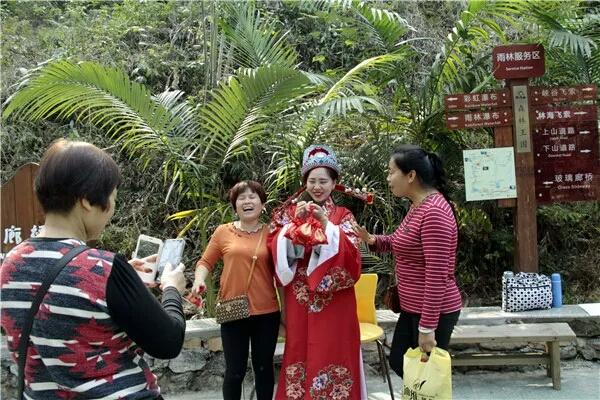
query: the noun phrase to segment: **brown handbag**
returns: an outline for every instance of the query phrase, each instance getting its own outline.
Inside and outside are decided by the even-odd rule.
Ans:
[[[383,294],[382,302],[387,308],[395,313],[400,313],[400,304],[397,285],[393,283],[393,285],[388,287]]]
[[[264,234],[264,228],[263,226],[261,233],[254,255],[252,258],[252,264],[246,287],[246,294],[233,297],[229,299],[222,299],[221,296],[221,288],[220,288],[217,302],[215,306],[215,312],[216,322],[220,324],[250,317],[248,292],[251,281],[257,258],[257,253],[262,241]]]

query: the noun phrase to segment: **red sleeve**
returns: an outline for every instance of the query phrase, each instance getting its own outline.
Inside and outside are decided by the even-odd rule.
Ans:
[[[425,262],[425,284],[422,311],[419,325],[424,328],[437,329],[440,312],[440,308],[447,285],[450,265],[449,260],[453,259],[453,253],[455,249],[452,244],[453,242],[453,237],[456,233],[456,226],[454,220],[447,215],[442,209],[436,207],[432,207],[425,212],[421,228],[421,238]]]
[[[375,243],[369,246],[370,251],[371,250],[379,253],[392,252],[392,243],[393,235],[375,235]]]

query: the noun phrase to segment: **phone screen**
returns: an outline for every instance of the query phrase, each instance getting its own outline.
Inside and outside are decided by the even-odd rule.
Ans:
[[[137,249],[136,253],[136,257],[141,259],[158,253],[160,248],[160,244],[155,242],[147,241],[143,239],[140,239]]]
[[[161,251],[157,265],[158,267],[159,276],[161,275],[167,263],[170,263],[174,268],[178,266],[181,261],[184,247],[185,245],[185,239],[166,239]]]

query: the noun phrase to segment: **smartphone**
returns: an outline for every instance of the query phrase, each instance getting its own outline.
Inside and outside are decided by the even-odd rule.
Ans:
[[[181,261],[185,244],[185,239],[166,239],[163,245],[157,261],[157,268],[159,280],[165,267],[167,263],[170,263],[174,268],[178,266]]]
[[[157,238],[142,234],[138,238],[136,248],[133,254],[133,258],[141,259],[155,254],[159,255],[163,246],[163,241]],[[155,282],[157,273],[157,263],[146,263],[148,267],[152,268],[152,272],[147,272],[136,271],[144,283],[151,283]]]

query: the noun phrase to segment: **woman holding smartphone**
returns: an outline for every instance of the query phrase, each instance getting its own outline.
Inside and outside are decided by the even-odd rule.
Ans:
[[[8,253],[0,271],[2,307],[1,324],[7,335],[9,350],[15,360],[31,303],[49,271],[62,261],[66,263],[52,282],[36,314],[25,355],[18,355],[26,358],[24,398],[95,398],[162,399],[156,377],[143,357],[145,352],[157,358],[174,358],[179,354],[184,340],[185,326],[181,295],[185,287],[182,264],[174,269],[169,265],[161,277],[162,304],[151,294],[128,261],[121,255],[99,249],[85,247],[85,243],[98,238],[113,215],[121,176],[117,165],[109,155],[91,144],[60,139],[50,145],[43,156],[35,182],[35,192],[45,213],[45,223],[40,235],[22,242]],[[133,260],[135,268],[144,269],[144,260]],[[67,257],[73,251],[81,251],[78,255]]]
[[[230,202],[239,220],[218,226],[211,238],[201,258],[196,264],[195,279],[192,292],[200,295],[205,289],[205,279],[213,269],[218,260],[222,259],[224,264],[220,280],[219,299],[230,299],[247,294],[249,305],[249,317],[227,322],[221,324],[221,335],[226,366],[223,388],[223,399],[228,400],[240,400],[242,391],[242,385],[246,372],[250,343],[252,348],[252,361],[255,378],[255,387],[258,400],[272,400],[274,384],[273,359],[278,335],[280,320],[280,313],[273,278],[273,266],[267,245],[267,227],[259,219],[267,198],[265,191],[260,183],[253,181],[242,181],[233,186],[229,193]]]

